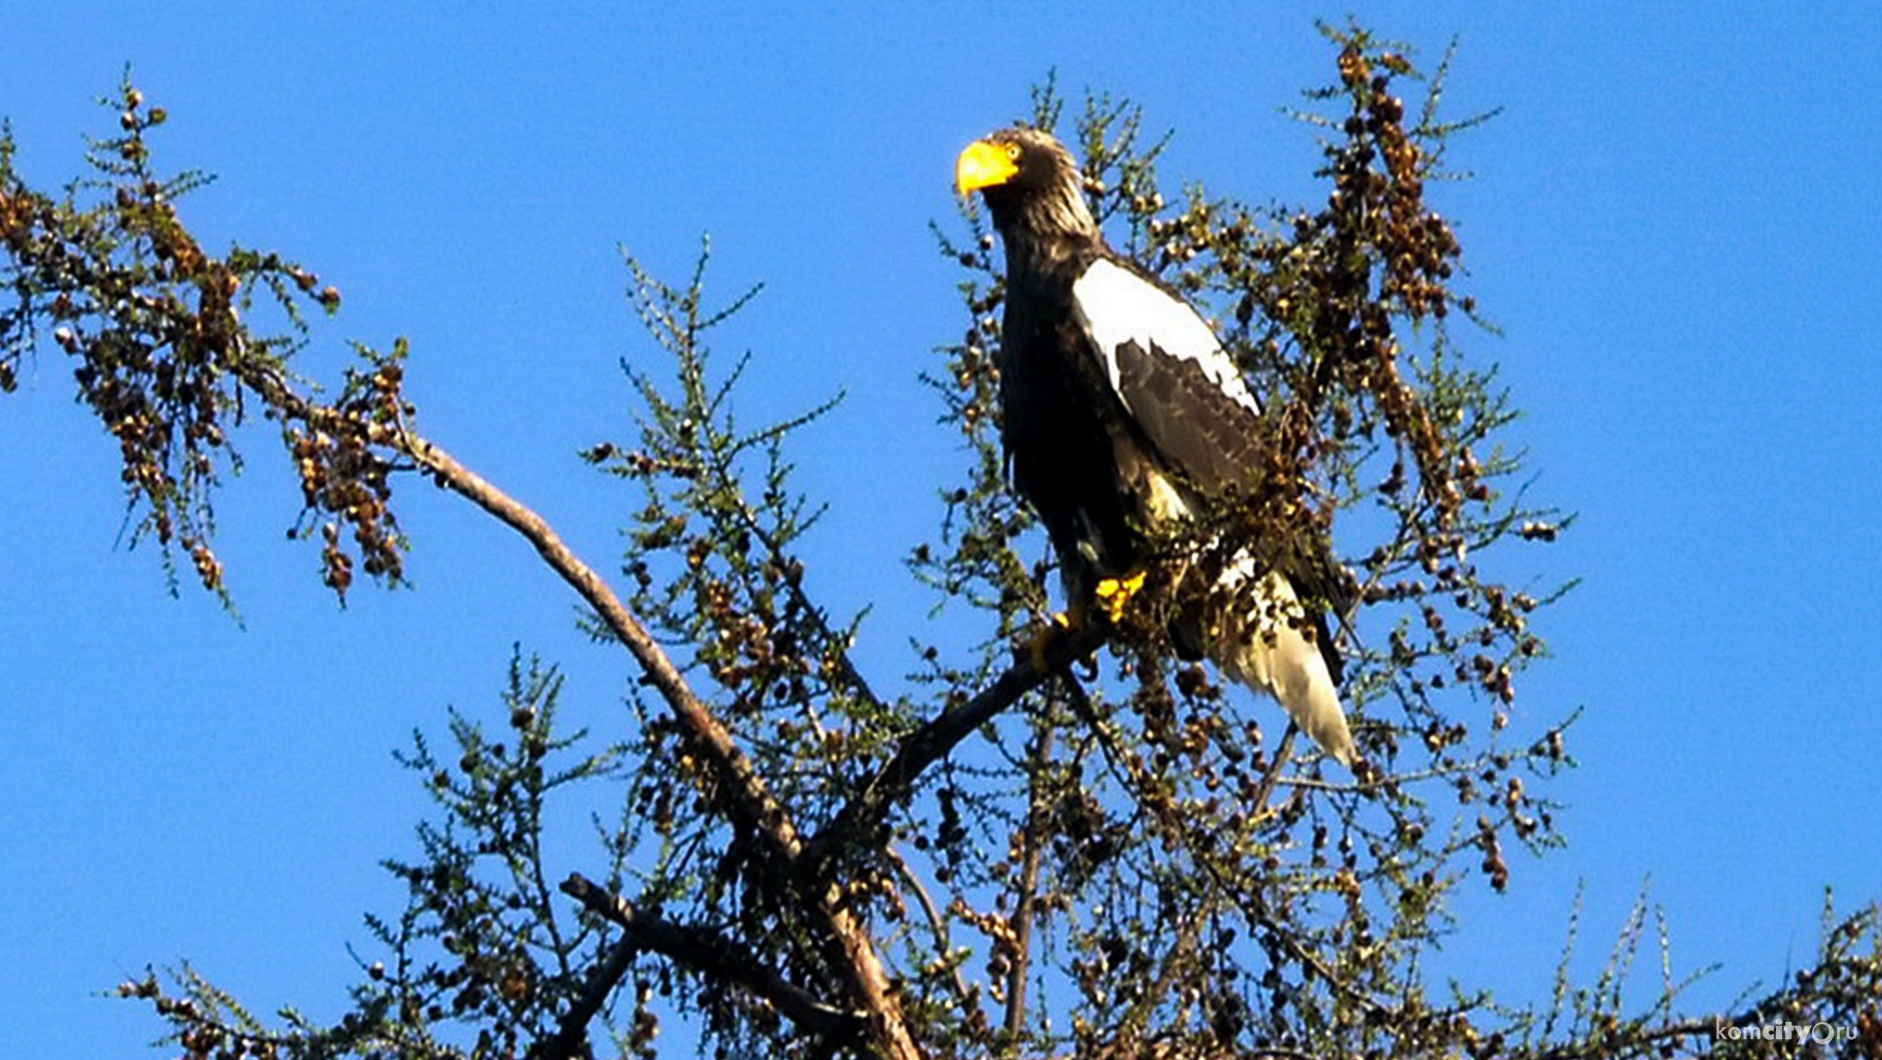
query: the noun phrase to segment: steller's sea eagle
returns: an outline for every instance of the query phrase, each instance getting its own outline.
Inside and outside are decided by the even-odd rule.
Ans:
[[[980,191],[1004,244],[1006,270],[1003,333],[999,360],[1003,440],[1015,485],[1042,519],[1055,549],[1072,613],[1081,616],[1101,596],[1114,615],[1141,582],[1151,540],[1204,511],[1210,500],[1247,481],[1264,448],[1259,403],[1209,325],[1186,300],[1105,243],[1083,193],[1081,175],[1069,152],[1047,132],[1014,126],[967,146],[957,161],[956,184],[962,195]],[[1336,688],[1341,662],[1321,609],[1302,602],[1300,587],[1322,581],[1284,561],[1262,563],[1260,555],[1317,556],[1323,571],[1331,561],[1323,543],[1305,547],[1235,549],[1205,593],[1191,595],[1188,614],[1179,613],[1171,628],[1179,652],[1210,657],[1231,677],[1279,700],[1295,723],[1332,756],[1350,767],[1356,752]]]

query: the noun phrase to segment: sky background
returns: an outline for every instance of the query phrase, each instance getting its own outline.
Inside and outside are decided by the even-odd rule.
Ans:
[[[934,253],[928,221],[952,219],[951,163],[970,138],[1027,113],[1029,87],[1054,68],[1068,96],[1104,90],[1141,102],[1149,128],[1176,130],[1162,174],[1254,201],[1314,201],[1312,135],[1280,112],[1332,71],[1314,20],[1348,10],[1300,4],[821,5],[762,14],[731,6],[591,7],[529,17],[508,6],[64,4],[0,14],[0,114],[11,120],[24,173],[44,188],[79,174],[83,133],[114,134],[114,116],[92,101],[115,90],[125,65],[172,121],[156,138],[160,165],[218,174],[183,210],[206,244],[275,247],[311,266],[347,296],[307,364],[331,376],[347,340],[413,342],[407,388],[431,437],[541,511],[597,566],[613,568],[630,494],[574,459],[578,448],[628,436],[629,393],[617,363],[659,364],[624,301],[623,244],[677,283],[711,232],[710,286],[726,299],[761,281],[766,293],[719,335],[719,349],[756,355],[741,407],[755,424],[846,390],[844,406],[800,437],[801,484],[832,506],[809,545],[813,586],[839,615],[873,604],[862,651],[884,680],[907,669],[904,630],[927,619],[901,558],[931,531],[960,455],[917,375],[959,330],[954,268]],[[1519,718],[1535,727],[1586,707],[1570,743],[1582,767],[1554,786],[1569,847],[1542,859],[1514,856],[1508,895],[1468,885],[1446,965],[1519,1000],[1544,997],[1579,887],[1585,892],[1577,978],[1591,981],[1644,882],[1667,917],[1675,975],[1723,964],[1690,995],[1697,1012],[1810,960],[1826,884],[1847,907],[1882,895],[1882,712],[1877,712],[1882,576],[1876,307],[1882,306],[1874,75],[1882,66],[1882,15],[1872,3],[1756,4],[1351,3],[1360,20],[1435,60],[1454,35],[1461,45],[1446,100],[1453,117],[1501,106],[1502,117],[1455,143],[1451,159],[1477,179],[1433,190],[1464,244],[1469,287],[1506,336],[1464,335],[1527,411],[1512,437],[1531,449],[1535,497],[1581,513],[1559,545],[1511,551],[1495,573],[1520,585],[1586,578],[1540,625],[1557,653],[1520,684]],[[416,726],[440,734],[449,705],[491,720],[513,642],[566,667],[568,713],[605,731],[620,722],[624,659],[574,631],[574,600],[520,541],[466,505],[410,482],[399,494],[415,590],[357,589],[343,612],[319,584],[315,549],[283,540],[299,494],[265,431],[249,438],[250,471],[221,496],[221,550],[244,624],[189,587],[173,600],[153,550],[123,548],[115,446],[77,406],[65,358],[46,352],[0,413],[0,1012],[0,1034],[45,1056],[143,1056],[160,1026],[145,1007],[102,997],[120,979],[185,959],[262,1011],[291,1002],[320,1017],[340,1009],[364,910],[396,910],[402,890],[375,862],[411,852],[423,795],[390,759]],[[1634,997],[1656,985],[1649,952]]]

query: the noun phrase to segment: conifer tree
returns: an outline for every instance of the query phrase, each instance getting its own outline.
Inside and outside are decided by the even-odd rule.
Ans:
[[[1434,983],[1423,970],[1460,888],[1515,886],[1508,852],[1560,844],[1549,783],[1570,765],[1571,712],[1532,717],[1518,692],[1555,592],[1525,592],[1525,550],[1552,541],[1571,521],[1525,493],[1524,458],[1504,437],[1517,408],[1481,352],[1490,328],[1458,281],[1464,248],[1429,198],[1450,140],[1484,119],[1439,114],[1448,56],[1422,74],[1407,51],[1352,27],[1326,29],[1332,68],[1298,115],[1323,148],[1318,202],[1262,207],[1165,185],[1156,165],[1167,142],[1130,103],[1096,96],[1072,116],[1049,84],[1024,117],[1077,146],[1092,207],[1116,244],[1208,310],[1263,401],[1273,454],[1250,490],[1193,532],[1257,540],[1279,518],[1315,520],[1332,533],[1355,592],[1340,620],[1361,768],[1327,767],[1274,710],[1173,655],[1154,613],[1086,625],[1036,659],[1024,648],[1051,620],[1051,551],[1006,482],[998,434],[999,274],[992,236],[973,207],[933,227],[938,250],[960,266],[961,330],[942,341],[924,376],[965,456],[932,539],[911,545],[909,584],[978,634],[971,651],[829,611],[800,541],[824,511],[793,479],[792,436],[830,407],[753,428],[737,416],[742,361],[713,351],[713,330],[755,296],[709,297],[705,255],[680,287],[629,261],[631,303],[669,370],[629,373],[638,418],[584,456],[635,497],[625,557],[578,557],[547,522],[424,434],[404,389],[405,347],[366,348],[327,397],[305,385],[292,365],[342,300],[310,267],[270,250],[206,250],[179,209],[202,175],[165,175],[152,150],[166,115],[126,80],[115,102],[117,131],[91,144],[91,175],[57,196],[27,186],[0,140],[0,387],[11,392],[23,357],[68,357],[78,395],[118,445],[135,532],[210,592],[229,598],[215,544],[214,493],[247,447],[277,435],[303,490],[290,536],[310,542],[334,594],[405,579],[401,488],[429,479],[516,531],[587,608],[589,633],[618,646],[636,694],[617,731],[588,734],[559,727],[557,668],[518,652],[493,711],[452,713],[443,741],[420,736],[399,758],[436,804],[412,851],[384,863],[408,891],[404,908],[370,914],[347,1011],[329,1023],[289,1010],[262,1017],[188,965],[125,982],[119,992],[148,1004],[184,1057],[207,1058],[656,1056],[885,1057],[1603,1057],[1800,1055],[1803,1045],[1765,1040],[1766,1025],[1854,1028],[1824,1053],[1882,1056],[1882,961],[1874,908],[1839,916],[1826,900],[1821,950],[1805,972],[1730,1012],[1687,1014],[1673,982],[1646,1009],[1624,1007],[1620,993],[1640,947],[1665,941],[1643,900],[1597,983],[1570,983],[1566,959],[1548,1003],[1519,1005],[1487,983]],[[624,795],[585,855],[552,862],[540,841],[547,818],[573,788],[601,784]],[[852,649],[862,636],[913,637],[912,674],[865,673]]]

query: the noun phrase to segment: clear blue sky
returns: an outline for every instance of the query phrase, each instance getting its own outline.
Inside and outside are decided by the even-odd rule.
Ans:
[[[1871,3],[1729,3],[1496,6],[1476,3],[951,5],[813,6],[787,14],[604,9],[546,17],[387,5],[40,5],[52,14],[9,13],[0,36],[0,113],[12,120],[24,170],[43,185],[78,173],[82,132],[113,128],[92,99],[113,91],[126,61],[152,100],[171,111],[159,159],[220,175],[185,211],[212,247],[235,239],[289,251],[347,294],[309,367],[336,365],[341,340],[413,340],[409,389],[432,436],[551,517],[589,558],[610,566],[629,496],[573,459],[577,448],[627,434],[619,358],[653,363],[623,301],[619,243],[678,281],[709,230],[722,294],[764,280],[769,290],[720,340],[758,355],[745,401],[754,421],[847,389],[850,400],[798,450],[807,486],[833,502],[813,545],[813,580],[839,612],[875,603],[865,647],[885,679],[903,670],[903,630],[925,613],[900,564],[939,512],[932,493],[957,456],[916,376],[957,327],[953,272],[933,253],[926,222],[951,217],[951,160],[968,138],[1025,113],[1027,87],[1055,67],[1065,89],[1123,93],[1177,134],[1164,173],[1258,201],[1305,198],[1314,145],[1279,109],[1329,70],[1312,18],[1346,12],[1435,56],[1457,34],[1452,114],[1503,106],[1504,116],[1455,146],[1476,181],[1436,191],[1465,244],[1473,289],[1508,337],[1470,336],[1472,353],[1504,364],[1544,497],[1583,516],[1561,545],[1512,555],[1511,580],[1587,579],[1545,622],[1557,654],[1520,687],[1528,724],[1588,707],[1572,743],[1584,766],[1559,786],[1570,848],[1542,860],[1514,857],[1511,894],[1469,898],[1451,960],[1473,980],[1541,996],[1580,881],[1587,891],[1580,970],[1597,968],[1644,878],[1670,920],[1675,973],[1725,963],[1693,1001],[1714,1004],[1809,959],[1824,884],[1851,903],[1882,894],[1882,711],[1877,711],[1882,579],[1877,308],[1882,306],[1874,73],[1882,67],[1882,18]],[[364,909],[394,910],[400,889],[374,862],[407,851],[423,799],[388,757],[416,725],[438,732],[448,704],[489,718],[513,641],[568,667],[570,712],[602,729],[619,717],[623,660],[573,632],[573,598],[491,521],[414,482],[404,489],[415,592],[358,591],[342,613],[318,585],[313,551],[282,539],[299,497],[265,434],[250,439],[251,471],[222,497],[223,551],[247,625],[239,629],[202,593],[167,597],[155,555],[121,549],[114,446],[72,403],[67,364],[48,353],[0,406],[0,717],[0,1029],[45,1056],[141,1056],[158,1026],[143,1008],[95,996],[145,965],[187,959],[258,1007],[337,1011]]]

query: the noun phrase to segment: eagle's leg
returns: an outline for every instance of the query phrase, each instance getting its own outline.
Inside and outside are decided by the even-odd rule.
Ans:
[[[1052,644],[1061,637],[1082,628],[1086,621],[1085,608],[1076,604],[1067,612],[1056,612],[1051,615],[1050,622],[1045,629],[1031,639],[1027,646],[1028,657],[1034,669],[1043,673],[1048,670],[1048,654]]]
[[[1090,603],[1082,595],[1074,597],[1068,611],[1053,613],[1049,626],[1030,641],[1027,647],[1029,658],[1034,668],[1043,672],[1047,669],[1047,657],[1051,644],[1060,637],[1083,628],[1090,619]],[[1095,601],[1110,621],[1115,623],[1120,620],[1131,599],[1143,588],[1147,575],[1146,569],[1122,577],[1100,579],[1095,588]]]
[[[1114,623],[1120,620],[1130,601],[1143,586],[1147,572],[1141,570],[1121,578],[1105,578],[1098,582],[1095,593],[1110,620]]]
[[[1129,603],[1144,586],[1148,572],[1147,568],[1119,577],[1101,578],[1091,589],[1089,579],[1095,572],[1081,566],[1065,573],[1065,591],[1070,602],[1066,611],[1053,613],[1049,625],[1027,644],[1028,657],[1036,670],[1047,670],[1047,658],[1051,645],[1059,638],[1084,628],[1091,620],[1094,606],[1114,624],[1120,621]]]

